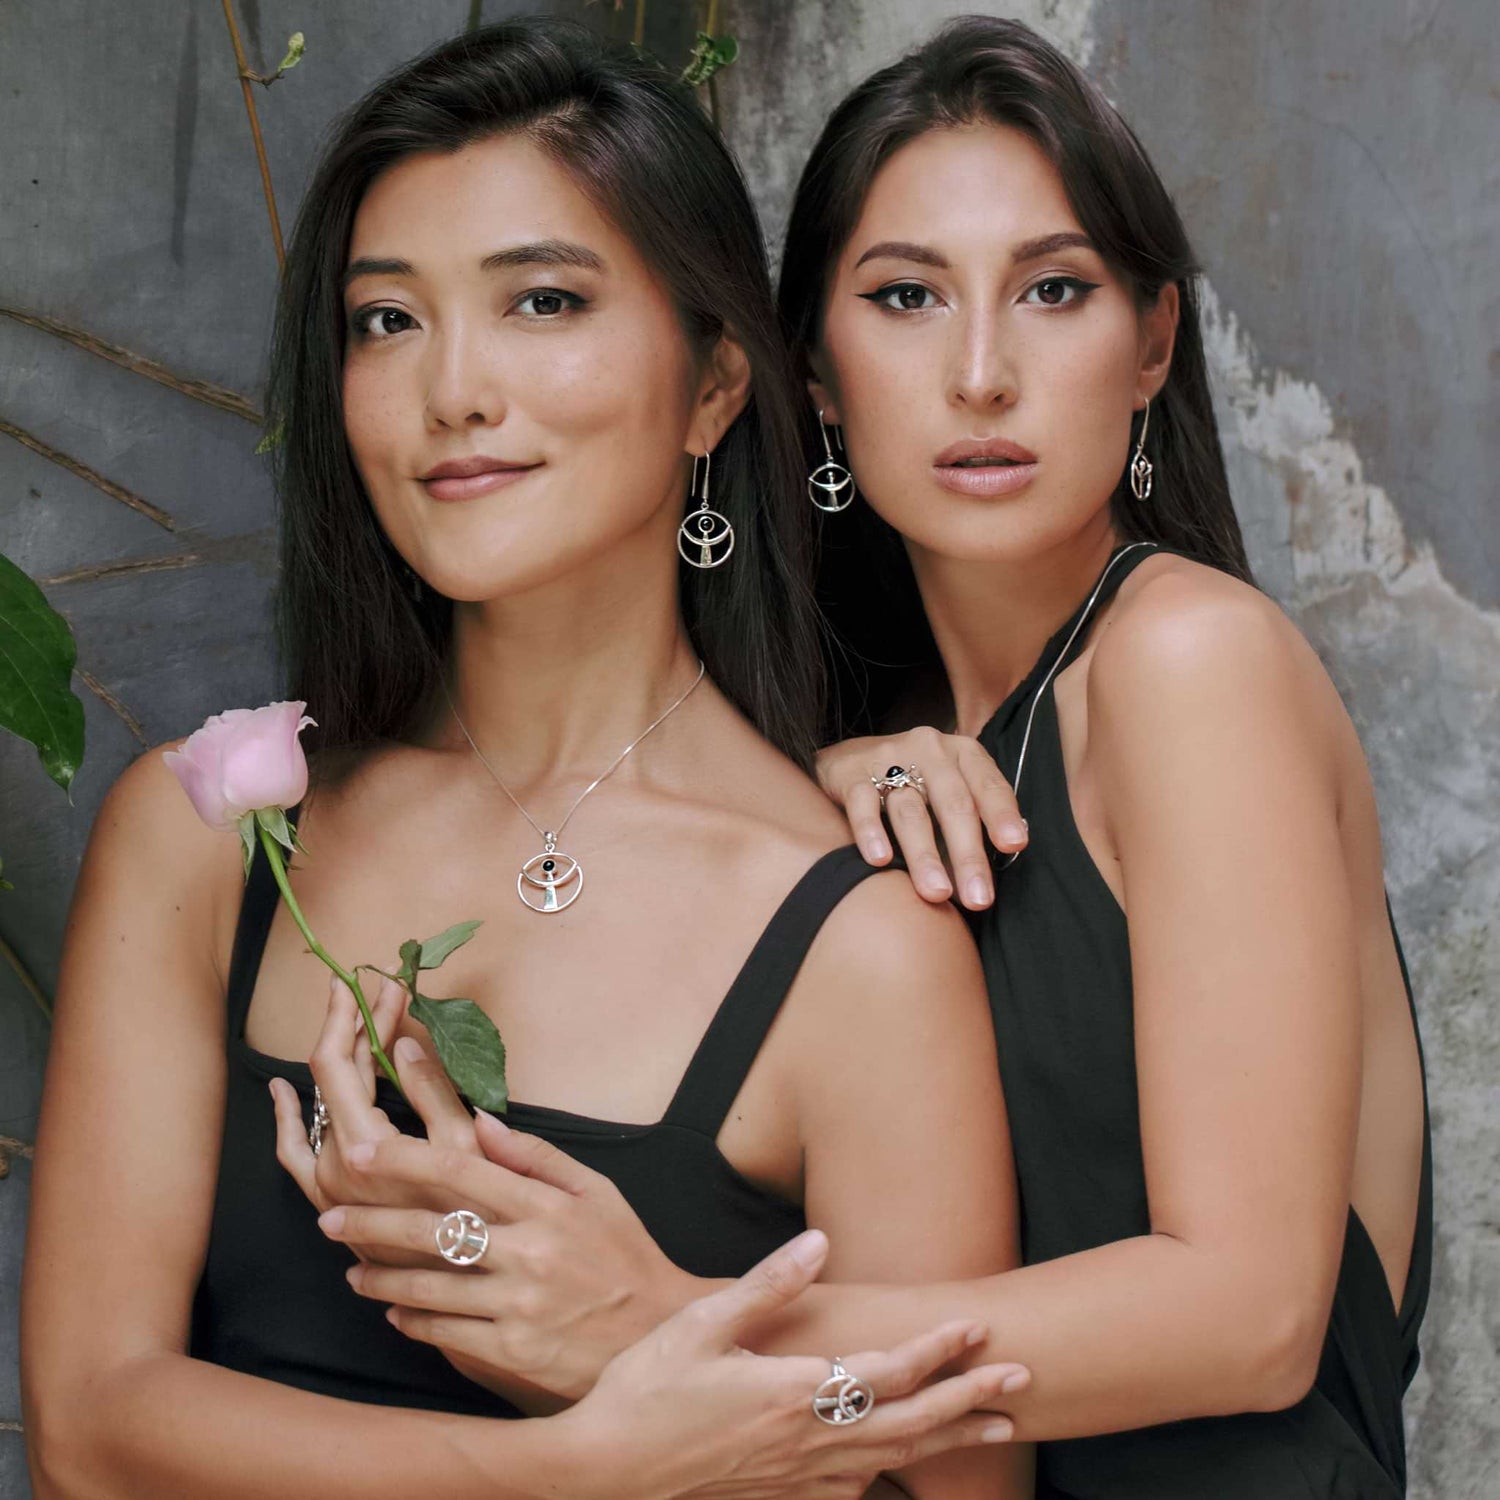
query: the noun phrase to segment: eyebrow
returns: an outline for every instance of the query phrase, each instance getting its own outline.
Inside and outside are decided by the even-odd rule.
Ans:
[[[950,269],[950,263],[941,253],[929,247],[911,242],[885,241],[873,245],[862,254],[855,264],[855,269],[869,261],[877,259],[897,259],[941,269]],[[1075,231],[1064,231],[1028,240],[1015,247],[1012,252],[1012,263],[1020,264],[1044,257],[1066,248],[1096,249],[1086,234]]]
[[[605,264],[599,255],[585,246],[565,240],[550,239],[510,247],[490,254],[481,261],[481,269],[486,271],[531,266],[562,266],[602,272]],[[342,289],[361,276],[383,275],[408,277],[417,274],[411,262],[396,258],[365,258],[354,259],[344,271],[341,281]]]

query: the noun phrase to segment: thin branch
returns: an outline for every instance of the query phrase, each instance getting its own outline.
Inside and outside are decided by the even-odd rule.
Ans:
[[[119,698],[97,678],[85,669],[78,667],[75,672],[89,689],[113,711],[143,748],[149,748],[149,740],[141,723]]]
[[[167,512],[109,480],[92,468],[52,447],[24,430],[0,417],[0,432],[14,439],[38,454],[88,482],[107,495],[137,512],[169,532],[177,532],[178,524]]]
[[[84,566],[37,580],[43,586],[51,586],[94,581],[119,576],[189,568],[199,565],[204,559],[199,553],[184,553]]]
[[[15,973],[23,987],[50,1023],[53,1012],[51,1002],[17,953],[1,935],[0,937],[0,957]]]
[[[180,376],[158,362],[46,316],[27,313],[15,308],[0,305],[0,315],[57,337],[129,371],[146,377],[190,398],[240,417],[259,426],[263,424],[263,416],[247,398],[212,383]]]
[[[231,0],[221,0],[236,59],[237,71],[240,80],[261,176],[278,264],[281,269],[285,264],[285,251],[268,162],[252,89],[252,76],[249,70]]]
[[[646,0],[636,0],[634,28],[632,41],[635,47],[640,48],[644,45],[646,13]]]
[[[479,29],[482,22],[483,0],[471,0],[466,28],[466,32],[472,33]]]

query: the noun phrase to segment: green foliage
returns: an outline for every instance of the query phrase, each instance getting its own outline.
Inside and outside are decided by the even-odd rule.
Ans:
[[[411,998],[408,1014],[429,1030],[439,1059],[456,1088],[477,1107],[497,1113],[507,1110],[506,1049],[497,1029],[487,1014],[470,1000],[457,998],[437,1000],[419,994],[416,981],[419,972],[438,968],[457,949],[469,941],[481,923],[467,920],[427,940],[408,940],[399,947],[401,966],[396,977],[405,985]]]
[[[682,81],[695,88],[705,85],[718,72],[735,61],[739,52],[737,40],[732,35],[716,38],[705,32],[698,32],[691,54],[691,59],[681,76]]]
[[[76,646],[66,621],[47,602],[39,587],[17,566],[0,553],[0,727],[34,744],[50,778],[67,791],[83,758],[85,729],[82,704],[69,686],[76,659]]]
[[[301,60],[305,52],[305,34],[299,31],[292,34],[288,40],[288,49],[285,56],[279,64],[277,70],[278,75],[295,67]]]

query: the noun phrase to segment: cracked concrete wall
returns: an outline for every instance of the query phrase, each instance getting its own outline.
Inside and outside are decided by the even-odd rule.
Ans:
[[[1137,129],[1181,204],[1208,277],[1207,345],[1234,490],[1258,577],[1307,633],[1329,667],[1361,732],[1380,797],[1390,890],[1412,970],[1424,1031],[1435,1133],[1437,1250],[1421,1372],[1407,1401],[1412,1497],[1445,1500],[1500,1494],[1500,1429],[1491,1395],[1500,1380],[1500,1041],[1495,1022],[1500,973],[1500,612],[1500,541],[1494,476],[1500,464],[1494,376],[1500,369],[1500,320],[1494,273],[1500,242],[1496,27],[1490,0],[1037,0],[992,7],[939,0],[827,0],[764,4],[741,0],[735,18],[750,63],[725,86],[726,130],[759,188],[773,246],[779,241],[797,173],[831,101],[949,17],[980,9],[1017,16],[1047,33],[1098,79]],[[777,56],[777,70],[756,71],[757,56]]]
[[[1258,573],[1322,651],[1361,729],[1381,796],[1391,888],[1424,1018],[1437,1145],[1438,1258],[1421,1375],[1408,1402],[1414,1497],[1455,1500],[1500,1489],[1500,1426],[1488,1396],[1500,1375],[1500,1260],[1494,1000],[1500,955],[1492,918],[1500,888],[1495,501],[1496,245],[1495,50],[1488,0],[1029,0],[1003,8],[1037,25],[1093,70],[1137,127],[1182,203],[1211,282],[1209,341],[1232,476]],[[0,420],[85,463],[166,513],[171,530],[0,434],[0,548],[41,579],[80,637],[80,663],[114,703],[85,691],[90,747],[70,809],[22,747],[0,738],[0,850],[18,891],[0,898],[0,931],[50,991],[77,860],[102,793],[133,754],[230,703],[262,701],[275,687],[266,605],[272,576],[271,501],[249,423],[124,373],[35,329],[0,317]],[[115,4],[106,21],[82,0],[0,0],[0,305],[47,314],[258,399],[275,274],[256,170],[218,6],[203,0]],[[966,6],[927,0],[743,0],[727,7],[744,56],[720,88],[726,121],[777,243],[795,176],[827,106],[854,82]],[[387,0],[239,0],[253,67],[273,66],[291,30],[309,33],[304,66],[258,97],[284,219],[289,224],[321,131],[381,71],[463,25],[465,0],[414,6]],[[25,1496],[15,1372],[15,1300],[28,1164],[19,1158],[0,1187],[0,1497]],[[46,1029],[9,971],[0,965],[0,1135],[31,1136]],[[582,4],[491,4],[484,15]],[[656,26],[684,7],[652,0]]]

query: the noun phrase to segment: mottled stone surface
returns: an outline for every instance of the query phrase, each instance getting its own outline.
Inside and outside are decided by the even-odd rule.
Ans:
[[[1182,202],[1213,289],[1209,339],[1233,480],[1258,572],[1322,651],[1362,731],[1381,798],[1390,882],[1423,1012],[1437,1137],[1438,1258],[1421,1375],[1409,1401],[1414,1498],[1458,1500],[1500,1492],[1500,1429],[1490,1395],[1500,1382],[1500,1043],[1496,1030],[1500,703],[1496,474],[1496,25],[1487,0],[1029,0],[1005,8],[1042,28],[1094,71],[1134,123]],[[51,990],[67,901],[92,816],[107,786],[140,747],[186,731],[217,707],[265,700],[277,681],[267,631],[274,514],[252,427],[0,317],[0,416],[138,493],[178,523],[170,532],[0,435],[0,549],[41,579],[80,637],[80,660],[134,721],[85,692],[90,744],[71,808],[22,747],[0,738],[0,852],[18,891],[0,897],[0,932]],[[101,11],[78,0],[0,4],[0,303],[52,315],[258,400],[275,274],[258,177],[219,7],[194,0],[124,0]],[[776,244],[801,160],[834,98],[964,5],[927,0],[743,0],[726,8],[745,53],[720,90],[727,130],[749,173]],[[239,0],[253,67],[274,65],[291,30],[308,33],[308,61],[257,99],[288,226],[319,136],[377,74],[462,26],[467,3],[415,6],[388,0]],[[15,1376],[15,1295],[28,1166],[0,1182],[0,1497],[26,1494]],[[0,1134],[31,1137],[46,1043],[45,1024],[0,966]],[[683,4],[651,0],[655,44],[680,24]],[[602,17],[577,3],[491,4],[485,16],[542,8]],[[172,564],[66,581],[76,570],[167,559]]]

